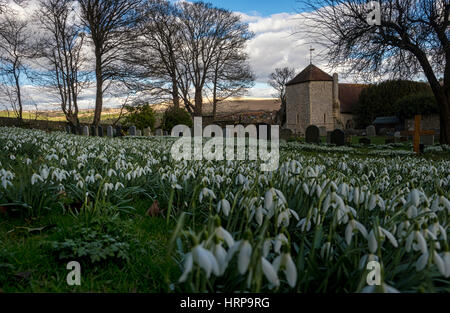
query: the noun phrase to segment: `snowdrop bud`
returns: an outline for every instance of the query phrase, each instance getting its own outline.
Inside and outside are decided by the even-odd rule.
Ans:
[[[280,282],[276,272],[272,264],[263,257],[261,259],[262,270],[265,276],[270,283],[278,287],[280,284]]]
[[[250,263],[252,252],[252,247],[249,242],[246,240],[242,242],[238,258],[238,269],[240,274],[243,275],[247,272]]]
[[[368,238],[369,251],[373,254],[375,254],[376,253],[378,248],[378,243],[375,234],[373,230],[370,231]]]

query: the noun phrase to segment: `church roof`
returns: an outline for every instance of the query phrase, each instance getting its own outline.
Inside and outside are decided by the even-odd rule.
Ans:
[[[339,97],[341,108],[341,113],[354,114],[355,107],[359,100],[360,95],[363,90],[368,87],[368,85],[360,84],[339,84]]]
[[[286,84],[286,86],[288,86],[306,82],[315,81],[333,81],[333,80],[332,76],[331,76],[312,64],[311,64],[293,79]]]

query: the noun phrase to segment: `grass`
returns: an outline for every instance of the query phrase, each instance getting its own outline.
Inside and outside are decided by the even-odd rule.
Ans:
[[[69,230],[72,225],[81,222],[76,217],[69,215],[50,215],[35,219],[23,221],[11,218],[4,219],[0,224],[0,285],[1,291],[10,293],[61,292],[169,292],[169,286],[168,281],[174,281],[179,275],[179,269],[176,263],[167,257],[167,248],[173,226],[167,226],[164,217],[152,218],[145,215],[148,202],[139,202],[134,205],[138,208],[134,215],[121,215],[120,218],[130,222],[131,227],[127,230],[127,234],[136,240],[136,244],[130,249],[128,261],[120,261],[108,260],[92,264],[88,261],[81,262],[82,281],[80,287],[72,287],[67,285],[66,278],[69,272],[66,268],[68,261],[59,259],[57,255],[48,250],[44,243],[57,238],[57,230]],[[31,229],[45,227],[49,227],[41,231],[30,232]]]

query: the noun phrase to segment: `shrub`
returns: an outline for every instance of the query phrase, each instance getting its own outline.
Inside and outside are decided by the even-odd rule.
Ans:
[[[396,102],[395,106],[400,118],[411,118],[419,114],[423,115],[438,114],[439,112],[439,107],[436,100],[435,96],[430,92],[421,92],[423,93],[414,94],[406,96],[400,99]]]
[[[180,125],[184,125],[189,127],[193,127],[193,122],[191,117],[189,113],[185,110],[181,108],[170,107],[170,108],[165,111],[163,118],[163,130],[170,132],[175,126]]]
[[[123,124],[126,127],[136,126],[137,129],[143,129],[149,127],[154,131],[155,123],[156,119],[154,110],[150,107],[149,103],[144,105],[136,106],[127,106],[126,109],[128,113],[125,118]]]

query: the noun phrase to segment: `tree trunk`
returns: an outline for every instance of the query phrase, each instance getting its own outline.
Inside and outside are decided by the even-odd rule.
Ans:
[[[450,95],[448,92],[438,99],[438,103],[440,108],[440,142],[442,145],[447,144],[445,145],[450,145]]]
[[[199,116],[199,117],[203,116],[203,112],[202,107],[203,103],[202,90],[201,88],[196,88],[195,93],[195,113],[194,111],[195,116]]]
[[[100,123],[101,119],[102,108],[103,102],[103,80],[102,65],[101,56],[99,52],[96,52],[96,98],[95,111],[93,125],[97,127]]]
[[[172,90],[173,104],[176,109],[178,109],[180,106],[180,100],[178,88],[176,77],[172,77]]]

